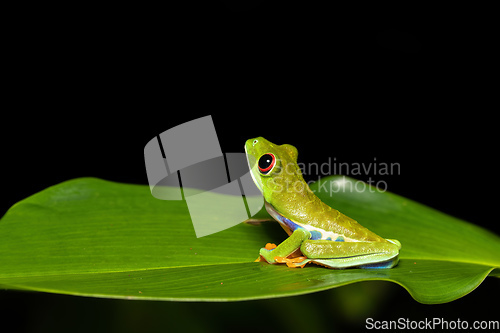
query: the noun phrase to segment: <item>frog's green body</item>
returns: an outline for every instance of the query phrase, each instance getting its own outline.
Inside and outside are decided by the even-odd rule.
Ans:
[[[312,192],[302,176],[301,170],[297,164],[297,149],[290,145],[276,145],[260,137],[246,141],[245,147],[253,180],[264,195],[266,208],[270,215],[280,223],[290,237],[274,249],[262,248],[259,254],[269,263],[285,262],[291,267],[304,266],[308,261],[334,268],[358,267],[369,268],[390,268],[397,265],[399,252],[401,245],[397,240],[387,240],[379,236],[345,215],[325,204]],[[296,254],[299,248],[304,257],[288,258],[291,254]]]

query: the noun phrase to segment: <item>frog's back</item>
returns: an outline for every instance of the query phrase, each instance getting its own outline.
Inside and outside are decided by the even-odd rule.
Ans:
[[[318,207],[319,213],[310,220],[309,224],[314,227],[324,228],[326,232],[330,231],[340,235],[344,238],[344,241],[360,241],[375,242],[373,241],[385,242],[385,239],[384,239],[368,229],[364,227],[355,220],[345,215],[322,202]]]
[[[385,242],[386,240],[358,223],[357,221],[345,215],[322,202],[314,193],[307,191],[307,193],[300,193],[296,192],[287,198],[289,199],[282,205],[282,209],[287,212],[286,217],[280,211],[278,213],[292,223],[292,227],[301,227],[309,231],[312,235],[311,239],[322,239],[336,241],[343,241],[347,242],[360,241],[373,242],[377,241],[381,242]]]

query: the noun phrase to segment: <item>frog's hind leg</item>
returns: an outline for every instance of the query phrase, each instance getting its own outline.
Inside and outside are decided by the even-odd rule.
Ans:
[[[276,247],[266,245],[266,247],[260,249],[260,256],[266,261],[270,264],[288,262],[284,258],[288,257],[299,249],[304,240],[308,239],[310,237],[310,233],[306,230],[302,228],[297,228],[289,237]]]
[[[301,252],[310,259],[307,260],[331,268],[340,268],[357,267],[370,269],[391,268],[397,265],[400,245],[390,241],[384,242],[336,242],[325,240],[306,240],[301,247]],[[299,265],[303,263],[296,263]]]
[[[358,265],[344,265],[344,263],[337,259],[308,259],[308,261],[323,266],[330,268],[341,269],[353,267],[353,268],[372,269],[386,269],[395,267],[399,261],[398,257],[392,259],[380,262],[370,264]],[[301,265],[305,263],[296,263],[296,265]]]

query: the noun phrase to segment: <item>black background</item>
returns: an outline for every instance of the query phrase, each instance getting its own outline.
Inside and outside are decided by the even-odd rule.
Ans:
[[[489,8],[404,4],[307,5],[299,2],[232,2],[171,4],[161,8],[128,6],[14,9],[6,52],[10,60],[4,63],[6,88],[1,126],[3,190],[0,210],[2,214],[14,203],[53,184],[76,177],[92,176],[120,182],[147,184],[142,148],[151,138],[169,128],[201,116],[212,115],[223,152],[242,152],[245,139],[261,135],[276,143],[290,143],[299,149],[299,163],[323,163],[334,157],[338,163],[370,163],[374,161],[400,164],[400,175],[361,175],[356,178],[386,181],[388,190],[499,233],[499,222],[494,216],[497,202],[496,95],[494,88],[498,73],[494,70],[497,39]],[[172,316],[189,320],[202,317],[200,329],[222,330],[246,322],[244,329],[281,325],[258,313],[260,308],[292,308],[295,301],[238,302],[233,305],[112,301],[56,295],[0,291],[1,316],[19,321],[19,329],[63,331],[68,328],[119,330],[140,328],[150,332],[162,327],[182,328]],[[370,283],[374,289],[387,290],[388,296],[366,294],[367,298],[386,298],[379,303],[378,319],[441,317],[448,319],[498,319],[488,300],[500,290],[497,279],[488,278],[474,293],[446,305],[425,306],[414,302],[403,288],[385,283]],[[331,299],[342,301],[338,289],[300,299],[322,307],[322,317],[332,315],[337,322],[335,328],[363,329],[366,316],[348,323],[334,315]],[[233,318],[228,325],[217,315],[213,321],[209,308]]]

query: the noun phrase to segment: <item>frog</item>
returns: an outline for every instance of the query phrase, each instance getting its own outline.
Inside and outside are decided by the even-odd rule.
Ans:
[[[262,137],[247,139],[244,146],[251,177],[263,196],[265,209],[273,219],[277,221],[289,236],[278,245],[267,243],[260,251],[258,260],[270,264],[285,264],[290,268],[304,267],[310,263],[334,269],[359,268],[370,269],[387,269],[395,267],[398,263],[401,244],[398,240],[383,238],[346,215],[324,203],[311,189],[303,178],[302,171],[297,163],[298,153],[297,148],[289,144],[276,145]]]

